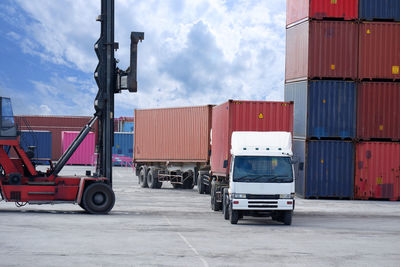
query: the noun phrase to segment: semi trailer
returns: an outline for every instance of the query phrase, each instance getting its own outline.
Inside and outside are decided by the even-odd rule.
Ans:
[[[212,105],[204,106],[139,110],[135,110],[134,141],[134,154],[133,159],[140,187],[161,188],[163,182],[170,182],[174,188],[192,189],[194,187],[198,172],[209,171],[210,147],[210,139],[211,119]]]
[[[213,108],[211,149],[210,172],[199,176],[199,193],[206,187],[210,188],[211,198],[211,208],[215,211],[223,210],[225,219],[230,219],[231,224],[236,224],[241,217],[252,215],[264,215],[291,225],[291,218],[294,207],[294,179],[292,153],[293,102],[232,101],[228,102]]]

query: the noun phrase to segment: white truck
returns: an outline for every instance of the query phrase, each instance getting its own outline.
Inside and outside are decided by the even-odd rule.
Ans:
[[[291,225],[293,212],[295,205],[294,195],[295,189],[294,163],[292,149],[292,138],[290,132],[240,132],[232,132],[230,156],[231,161],[228,175],[225,180],[229,184],[226,184],[222,181],[213,181],[211,193],[214,198],[214,210],[218,210],[215,200],[217,191],[222,192],[222,208],[225,219],[229,219],[232,224],[236,224],[244,216],[271,216],[273,220],[280,221],[287,225]]]

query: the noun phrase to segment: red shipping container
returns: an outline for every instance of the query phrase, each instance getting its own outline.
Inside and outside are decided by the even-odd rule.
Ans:
[[[347,20],[354,20],[358,19],[358,0],[287,0],[286,4],[287,14],[287,25],[309,18],[316,19],[337,18]]]
[[[80,131],[89,121],[92,117],[84,116],[15,116],[16,123],[18,124],[20,130],[24,130],[28,131],[32,130],[37,131],[50,131],[52,134],[52,160],[57,160],[61,157],[62,153],[62,144],[61,140],[63,131]],[[97,122],[94,127],[93,132],[97,133]]]
[[[95,161],[95,135],[93,132],[89,132],[89,133],[82,142],[78,148],[71,157],[66,164],[75,165],[93,165]],[[71,143],[72,143],[79,133],[79,132],[62,131],[62,140],[63,154],[67,150]]]
[[[400,79],[400,23],[380,22],[366,22],[360,24],[359,37],[359,79],[389,79],[393,80]]]
[[[211,114],[212,106],[198,106],[196,107],[168,108],[160,109],[135,110],[134,149],[134,162],[201,162],[208,163],[209,159],[211,121]]]
[[[400,200],[400,143],[382,142],[362,142],[357,144],[356,145],[356,163],[355,186],[355,199],[381,199]]]
[[[333,21],[307,21],[287,29],[286,52],[286,71],[285,76],[286,82],[290,82],[302,80],[309,78],[322,78],[357,79],[357,73],[358,37],[358,26],[355,22]]]
[[[400,140],[400,129],[399,125],[400,119],[400,83],[386,82],[363,82],[358,85],[357,126],[357,138],[363,140],[367,140],[375,138],[380,138],[396,140]]]
[[[228,174],[229,166],[225,166],[224,161],[230,161],[231,136],[233,131],[285,131],[293,133],[293,102],[275,102],[253,101],[237,101],[231,100],[213,108],[212,115],[212,137],[211,170],[214,175],[224,176]]]

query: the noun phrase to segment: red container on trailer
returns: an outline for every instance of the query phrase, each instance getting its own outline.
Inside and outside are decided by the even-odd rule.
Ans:
[[[209,159],[211,119],[211,114],[212,106],[197,106],[195,107],[167,108],[161,109],[135,110],[134,151],[134,162],[201,162],[208,163]]]
[[[399,125],[400,119],[400,83],[388,82],[361,82],[358,87],[357,124],[357,139],[367,140],[375,138],[380,138],[396,140],[400,140],[400,129]]]
[[[286,82],[292,82],[307,79],[320,78],[357,79],[358,35],[358,26],[355,22],[335,21],[307,21],[296,25],[287,29],[286,52],[286,71],[285,76]]]
[[[89,121],[92,118],[88,116],[15,116],[16,123],[17,123],[20,130],[24,130],[28,131],[32,130],[37,131],[50,131],[52,134],[52,160],[57,160],[61,157],[62,153],[62,144],[61,140],[63,131],[80,131]],[[97,133],[97,121],[94,126],[93,132]]]
[[[355,186],[355,199],[381,199],[400,200],[400,144],[391,142],[362,142],[357,144],[356,145],[356,163]]]
[[[400,23],[380,22],[365,22],[360,24],[359,37],[359,69],[358,71],[360,79],[389,79],[393,80],[400,79]]]
[[[293,133],[293,102],[275,102],[253,101],[239,101],[229,100],[229,101],[213,108],[212,115],[212,121],[211,170],[213,175],[222,176],[226,176],[229,171],[229,165],[225,165],[224,161],[230,162],[231,135],[233,131],[285,131]]]
[[[93,165],[95,161],[95,135],[93,132],[89,132],[89,133],[82,142],[78,148],[71,157],[66,164],[73,165]],[[62,131],[62,140],[63,154],[67,150],[71,143],[72,143],[79,133],[79,132]]]
[[[287,0],[286,4],[287,14],[287,25],[289,25],[308,18],[315,19],[328,19],[332,18],[348,20],[356,20],[358,17],[358,0]]]

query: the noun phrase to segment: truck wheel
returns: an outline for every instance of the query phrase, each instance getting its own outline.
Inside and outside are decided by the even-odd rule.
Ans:
[[[183,181],[183,189],[193,189],[194,186],[193,181],[193,173],[192,171],[188,171],[188,172],[183,173],[182,177]]]
[[[203,184],[203,185],[205,188],[204,192],[205,190],[205,194],[211,194],[211,187]]]
[[[228,202],[229,198],[228,191],[227,189],[224,189],[223,200],[223,212],[224,218],[225,220],[229,220],[229,200]]]
[[[230,205],[229,210],[230,223],[233,224],[237,224],[237,223],[239,219],[239,212],[237,210],[233,210],[232,205]]]
[[[82,200],[82,205],[87,212],[94,214],[107,214],[113,207],[115,203],[115,197],[114,193],[112,189],[109,185],[102,183],[92,183],[85,189]]]
[[[205,186],[202,182],[202,176],[200,172],[199,172],[197,181],[197,185],[198,193],[200,194],[204,194],[205,192]]]
[[[283,215],[283,220],[282,220],[285,225],[291,225],[292,221],[292,216],[293,212],[291,211],[284,211],[282,215]]]
[[[148,187],[146,173],[145,168],[142,168],[139,175],[139,183],[142,188],[144,188]]]
[[[159,187],[157,187],[159,183],[158,181],[158,177],[157,172],[156,170],[150,170],[147,175],[147,183],[149,188],[153,188],[154,189]]]
[[[216,198],[216,187],[215,180],[213,180],[211,184],[211,206],[212,210],[216,211],[220,211],[222,208],[222,207],[221,203],[218,202]]]

